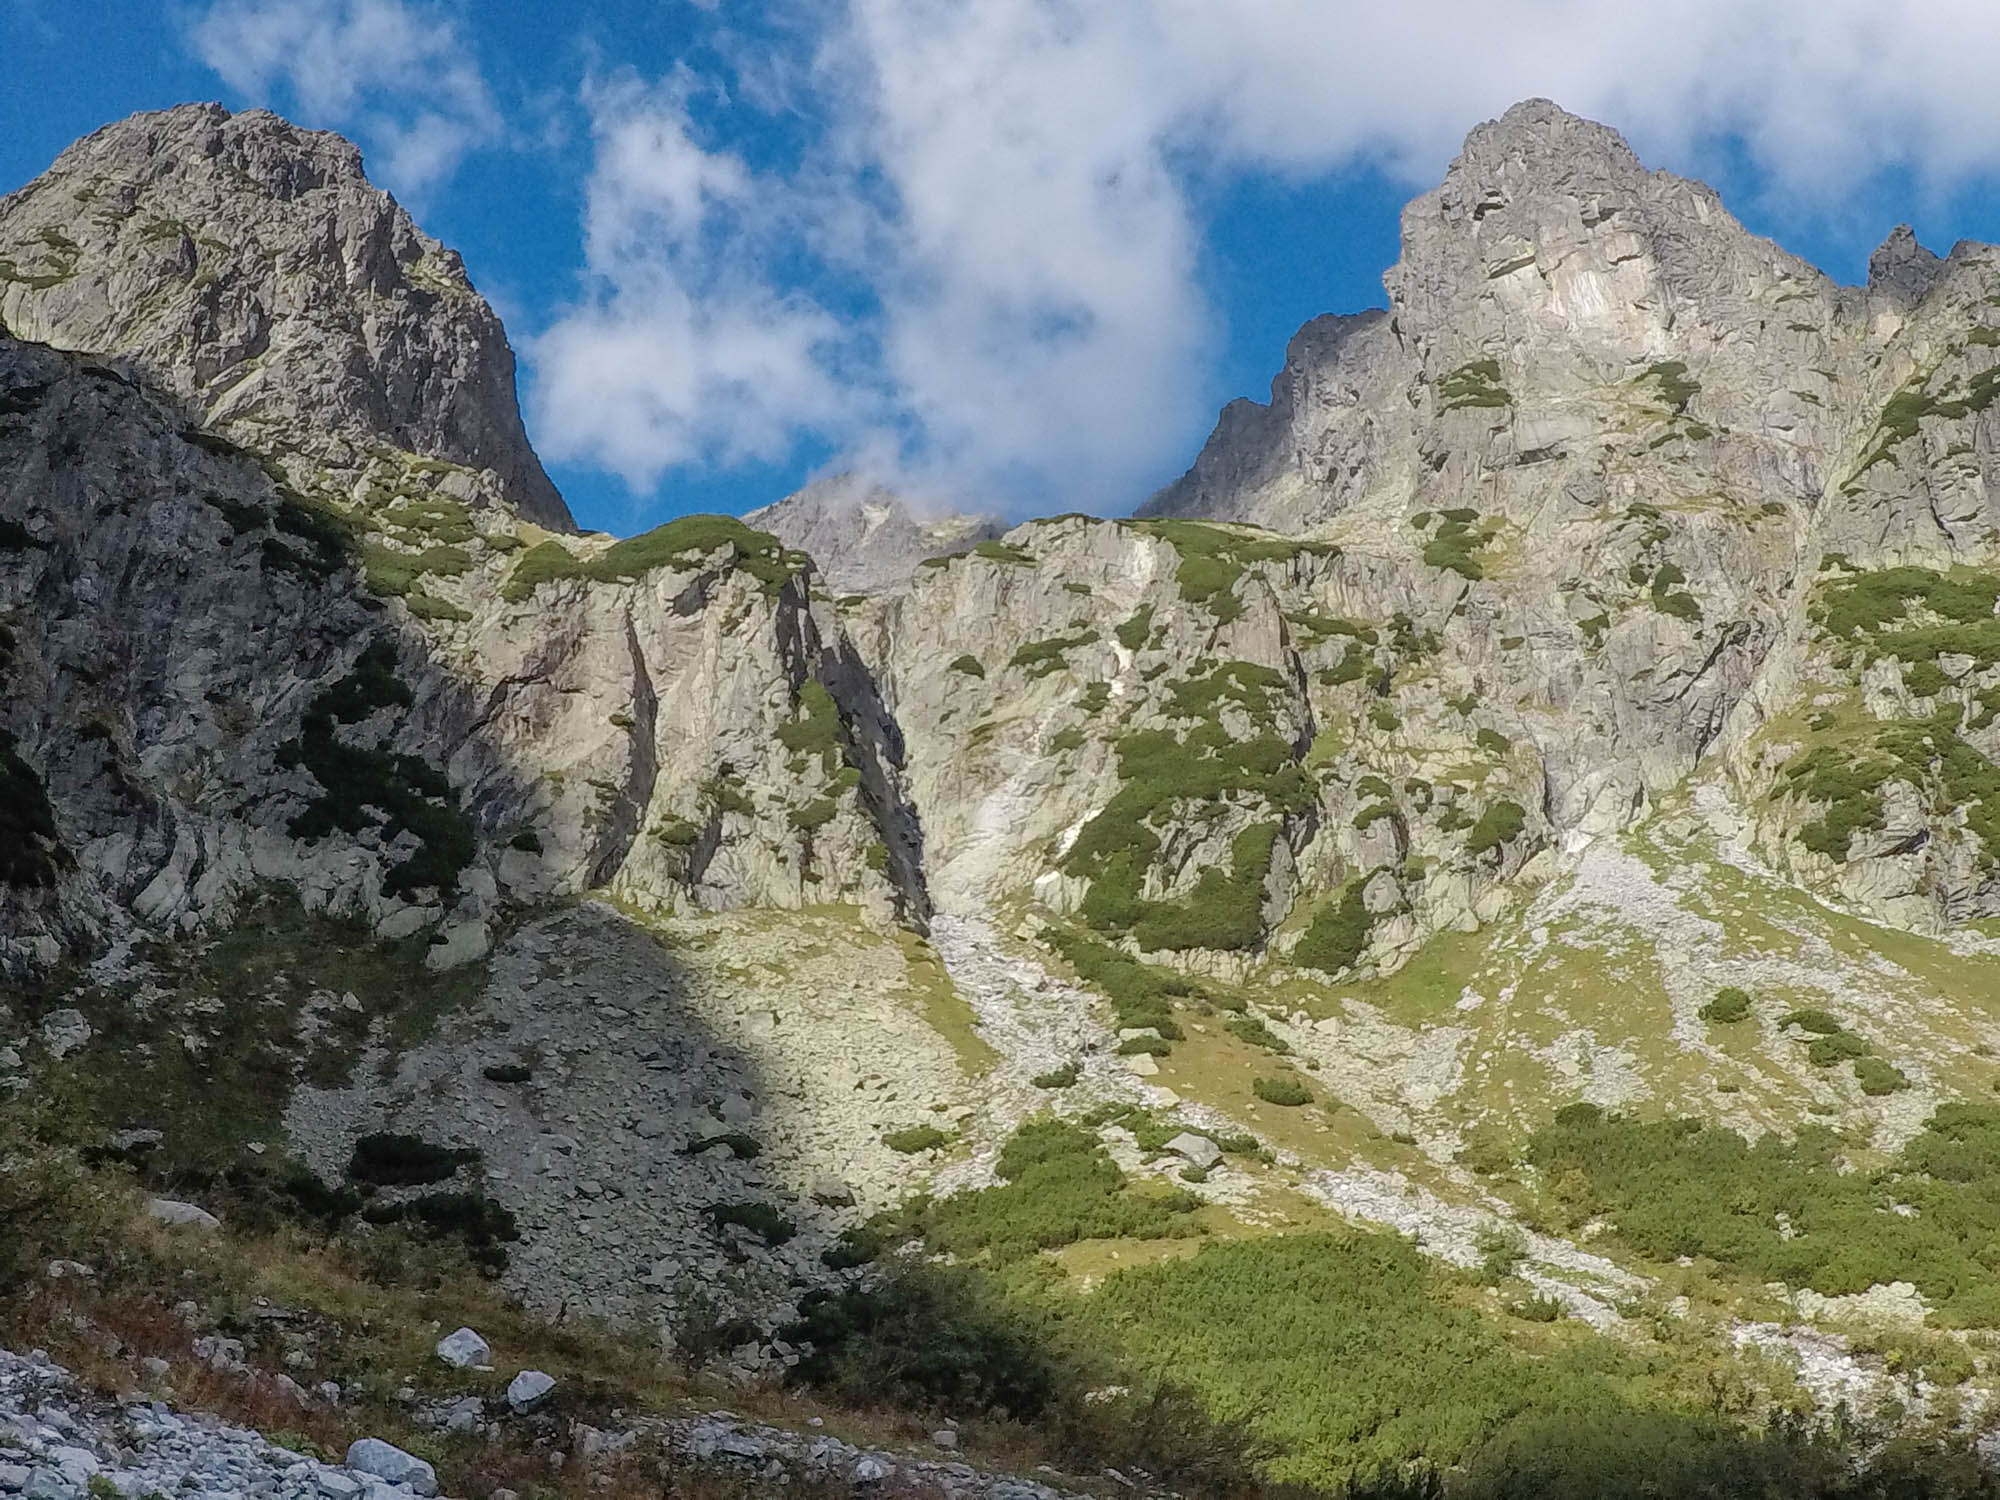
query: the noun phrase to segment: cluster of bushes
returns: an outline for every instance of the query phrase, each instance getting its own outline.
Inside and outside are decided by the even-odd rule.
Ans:
[[[938,1199],[922,1197],[877,1216],[847,1238],[848,1259],[868,1259],[909,1240],[920,1239],[933,1250],[963,1256],[983,1255],[1000,1264],[1090,1238],[1176,1238],[1200,1232],[1189,1216],[1200,1202],[1182,1191],[1162,1191],[1149,1184],[1131,1186],[1089,1126],[1048,1117],[1023,1124],[1007,1141],[996,1164],[999,1184]]]
[[[1137,730],[1116,742],[1121,785],[1105,807],[1083,827],[1063,861],[1063,870],[1091,881],[1081,909],[1085,920],[1100,930],[1133,934],[1144,948],[1174,950],[1202,947],[1242,950],[1261,941],[1263,885],[1282,819],[1304,809],[1314,798],[1312,784],[1293,759],[1290,745],[1264,723],[1249,738],[1237,739],[1210,716],[1178,736],[1171,730]],[[1246,797],[1262,802],[1270,816],[1241,830],[1233,841],[1228,869],[1204,869],[1195,890],[1182,901],[1154,901],[1141,895],[1145,877],[1163,848],[1154,824],[1186,804],[1217,808]]]
[[[1175,577],[1184,599],[1204,606],[1219,624],[1239,619],[1245,608],[1235,588],[1246,570],[1257,563],[1286,563],[1303,554],[1325,557],[1338,555],[1338,549],[1329,544],[1279,536],[1248,527],[1227,529],[1202,522],[1178,520],[1148,520],[1121,523],[1171,544],[1182,558]]]
[[[1291,956],[1297,963],[1330,974],[1352,967],[1366,951],[1375,918],[1365,905],[1363,881],[1355,880],[1344,887],[1338,898],[1315,914]]]
[[[775,537],[753,529],[734,517],[715,515],[685,516],[641,535],[615,543],[594,559],[584,560],[573,555],[564,544],[550,539],[525,551],[499,591],[508,602],[524,601],[543,583],[569,578],[583,578],[605,582],[632,582],[657,568],[687,568],[719,552],[727,552],[727,564],[755,578],[767,597],[774,597],[806,566],[803,555],[786,551]]]
[[[456,898],[458,878],[478,852],[475,832],[446,776],[417,756],[344,743],[335,732],[338,724],[359,722],[380,708],[407,708],[413,702],[409,689],[395,676],[396,650],[392,643],[378,639],[364,650],[351,672],[313,697],[302,719],[300,734],[279,747],[278,764],[307,770],[323,789],[290,823],[291,836],[313,843],[337,830],[353,835],[378,828],[385,843],[408,831],[418,840],[418,847],[384,874],[383,893],[396,897],[431,888],[447,901]]]
[[[1190,1256],[1112,1273],[1093,1294],[1079,1295],[1025,1264],[993,1269],[910,1260],[864,1290],[810,1295],[786,1337],[811,1348],[793,1378],[844,1398],[893,1401],[931,1416],[998,1419],[1032,1428],[1079,1470],[1114,1464],[1193,1495],[1244,1495],[1271,1487],[1383,1500],[1595,1500],[1608,1495],[1770,1500],[1776,1496],[1986,1496],[1995,1492],[1966,1444],[1896,1441],[1780,1415],[1764,1430],[1728,1419],[1709,1394],[1644,1394],[1648,1355],[1614,1341],[1583,1339],[1531,1356],[1512,1349],[1502,1330],[1453,1295],[1461,1280],[1391,1236],[1306,1234],[1212,1243]]]
[[[1758,1281],[1779,1281],[1836,1296],[1897,1280],[1912,1281],[1945,1319],[1962,1326],[2000,1328],[2000,1106],[1957,1104],[1942,1107],[1888,1168],[1873,1174],[1842,1170],[1843,1139],[1823,1127],[1803,1126],[1791,1143],[1770,1135],[1752,1144],[1734,1132],[1692,1120],[1636,1121],[1581,1104],[1569,1106],[1530,1139],[1527,1156],[1550,1186],[1553,1213],[1577,1223],[1601,1216],[1637,1253],[1659,1261],[1702,1255]]]
[[[1455,573],[1469,581],[1477,581],[1485,577],[1481,553],[1498,532],[1499,522],[1482,523],[1476,509],[1458,507],[1436,513],[1422,512],[1412,521],[1424,530],[1435,519],[1438,529],[1424,544],[1422,555],[1427,566]]]

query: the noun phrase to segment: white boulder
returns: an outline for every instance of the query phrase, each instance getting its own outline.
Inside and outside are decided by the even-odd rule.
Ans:
[[[436,1355],[446,1363],[456,1368],[472,1368],[489,1365],[491,1356],[490,1346],[477,1332],[468,1327],[461,1327],[439,1341],[435,1348]]]
[[[364,1437],[353,1443],[347,1452],[345,1466],[353,1472],[405,1487],[418,1496],[434,1496],[437,1492],[436,1475],[430,1464],[381,1439]]]

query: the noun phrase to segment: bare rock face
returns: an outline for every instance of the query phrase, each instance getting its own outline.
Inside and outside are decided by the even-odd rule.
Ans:
[[[1408,205],[1386,313],[1314,321],[1294,340],[1268,406],[1232,402],[1188,475],[1153,498],[1145,513],[1309,532],[1342,551],[1348,607],[1365,620],[1405,614],[1495,703],[1512,703],[1536,749],[1550,821],[1569,838],[1625,827],[1718,751],[1765,859],[1888,920],[1934,928],[2000,909],[2000,812],[1984,791],[1999,744],[1986,698],[2000,673],[1984,601],[2000,538],[1993,315],[2000,274],[1992,247],[1962,244],[1942,261],[1900,227],[1873,257],[1867,289],[1846,289],[1740,226],[1705,185],[1646,169],[1614,131],[1531,100],[1473,131],[1439,187]],[[1940,582],[1952,568],[1977,574],[1971,597]]]
[[[459,256],[421,232],[390,196],[366,181],[358,149],[337,135],[302,130],[263,110],[233,116],[217,104],[198,104],[130,117],[71,146],[45,175],[0,202],[0,323],[17,336],[67,349],[128,356],[148,379],[184,398],[199,422],[256,451],[303,458],[318,470],[352,481],[364,474],[372,451],[384,447],[488,476],[492,497],[546,527],[571,529],[569,513],[527,443],[515,399],[513,357],[497,317],[469,283]]]
[[[932,515],[920,513],[892,491],[846,474],[815,482],[778,503],[747,513],[746,523],[775,534],[786,546],[808,553],[829,585],[840,593],[874,593],[904,585],[921,562],[964,550],[1002,534],[1005,525],[991,517],[949,513]]]

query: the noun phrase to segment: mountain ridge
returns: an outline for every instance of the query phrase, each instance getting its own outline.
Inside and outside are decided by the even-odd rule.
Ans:
[[[1678,1257],[1598,1167],[1661,1113],[1790,1144],[1782,1166],[1826,1188],[1822,1130],[1853,1163],[1918,1179],[1938,1136],[1992,1095],[2000,825],[2000,251],[1962,244],[1941,260],[1892,232],[1868,288],[1843,288],[1739,225],[1705,186],[1644,168],[1616,133],[1532,100],[1474,131],[1440,186],[1411,203],[1386,311],[1312,320],[1290,342],[1268,406],[1232,402],[1194,467],[1132,519],[923,520],[894,497],[836,478],[746,517],[685,517],[631,539],[571,533],[514,457],[497,321],[455,280],[420,312],[410,281],[440,253],[336,161],[356,254],[311,237],[290,280],[203,245],[125,286],[126,231],[53,242],[110,141],[129,176],[242,120],[195,108],[109,135],[0,207],[7,272],[0,359],[0,810],[30,853],[0,870],[0,1073],[20,1083],[95,1069],[105,1130],[159,1132],[152,1171],[215,1187],[255,1143],[362,1197],[370,1140],[405,1134],[479,1208],[468,1242],[518,1298],[717,1348],[744,1380],[797,1367],[792,1329],[869,1288],[899,1243],[990,1269],[1029,1254],[1054,1277],[1131,1286],[1111,1259],[1198,1279],[1282,1226],[1391,1228],[1486,1281],[1458,1289],[1472,1317],[1572,1323],[1661,1361],[1769,1350],[1818,1404],[1899,1388],[1863,1317],[1887,1298],[1972,1361],[1984,1312],[1958,1282],[1970,1241],[1928,1260],[1897,1240],[1850,1286],[1793,1209],[1757,1202]],[[260,378],[200,318],[284,289],[335,323]],[[1929,1218],[1868,1210],[1886,1237],[1974,1220],[1956,1199]],[[313,141],[296,171],[259,157],[281,188],[322,192]],[[391,335],[382,366],[343,364],[366,326]],[[1104,1190],[1081,1210],[1037,1172]],[[254,1090],[216,1063],[255,1045]],[[1171,1246],[1204,1235],[1235,1247],[1181,1261]]]

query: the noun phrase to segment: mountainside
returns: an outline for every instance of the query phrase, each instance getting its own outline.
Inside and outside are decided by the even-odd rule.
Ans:
[[[1416,1461],[1455,1465],[1535,1407],[1741,1421],[1837,1406],[1977,1437],[1989,1426],[2000,1191],[1999,1063],[2000,887],[2000,250],[1965,244],[1940,261],[1899,229],[1849,289],[1742,229],[1703,185],[1645,169],[1614,132],[1534,100],[1475,130],[1439,188],[1409,205],[1387,310],[1314,320],[1293,339],[1268,406],[1232,402],[1191,471],[1129,520],[922,518],[890,494],[831,479],[743,519],[690,516],[626,541],[578,534],[522,437],[505,337],[455,260],[363,179],[353,147],[264,116],[193,105],[107,127],[0,208],[0,1088],[72,1110],[92,1151],[247,1220],[282,1210],[364,1259],[399,1234],[449,1243],[532,1307],[641,1327],[697,1365],[938,1397],[940,1348],[965,1358],[963,1401],[1023,1422],[1032,1390],[1123,1391],[1145,1410],[1092,1419],[1133,1433],[1245,1423],[1265,1477],[1327,1486]],[[1021,1373],[1085,1343],[1127,1362]],[[1444,1368],[1471,1415],[1437,1416]]]
[[[232,115],[212,103],[132,116],[75,144],[37,181],[0,201],[0,320],[16,336],[68,349],[127,356],[148,379],[183,399],[199,423],[360,498],[410,458],[450,466],[437,483],[458,502],[506,503],[528,520],[567,531],[571,517],[526,441],[515,400],[513,358],[498,320],[469,284],[459,255],[423,234],[389,195],[367,183],[356,147],[330,133],[304,131],[263,110]]]

